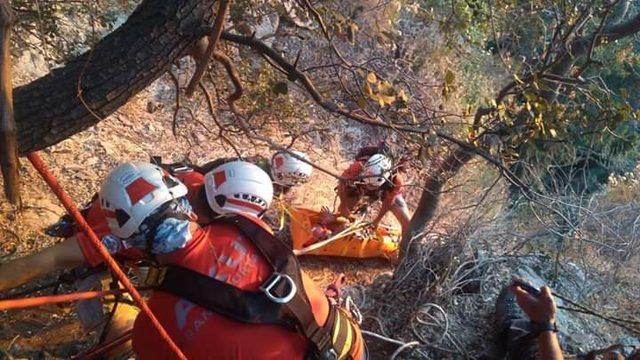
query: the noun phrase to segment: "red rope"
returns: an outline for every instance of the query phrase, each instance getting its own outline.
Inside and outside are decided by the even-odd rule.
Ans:
[[[139,293],[101,242],[80,213],[72,200],[59,183],[55,177],[49,170],[46,165],[36,152],[32,152],[26,156],[44,179],[68,212],[72,216],[79,227],[88,237],[90,241],[99,253],[111,271],[117,279],[131,295],[134,300],[145,314],[149,318],[161,337],[175,354],[180,359],[188,359],[177,346],[154,315]]]
[[[68,302],[82,300],[90,299],[98,297],[103,297],[109,295],[126,293],[127,291],[115,289],[116,290],[95,291],[79,292],[67,294],[24,298],[16,299],[0,300],[0,311],[35,307],[44,305]]]
[[[106,343],[99,344],[95,347],[84,352],[75,357],[74,360],[86,360],[95,359],[132,339],[132,330],[129,330],[124,333],[118,337]]]

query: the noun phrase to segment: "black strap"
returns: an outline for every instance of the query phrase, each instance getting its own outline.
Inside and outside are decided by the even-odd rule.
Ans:
[[[244,291],[224,282],[184,267],[172,265],[166,267],[166,271],[157,289],[182,297],[198,305],[238,321],[248,323],[261,323],[286,326],[291,329],[294,324],[288,319],[283,319],[280,315],[282,310],[280,305],[271,301],[261,292]]]
[[[293,298],[288,303],[284,304],[284,308],[298,321],[299,330],[321,350],[330,344],[331,338],[328,331],[320,331],[321,327],[316,323],[311,306],[304,288],[298,260],[290,249],[280,240],[251,220],[241,216],[235,216],[231,217],[222,217],[223,221],[233,224],[244,234],[250,239],[277,273],[285,274],[291,277],[298,290]],[[284,294],[288,289],[277,288],[276,291],[280,294]],[[287,284],[281,282],[282,287]]]

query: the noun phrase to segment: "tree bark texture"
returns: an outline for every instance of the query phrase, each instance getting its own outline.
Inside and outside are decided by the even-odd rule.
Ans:
[[[16,89],[14,95],[15,117],[18,133],[18,150],[21,155],[53,145],[95,124],[115,111],[165,72],[181,57],[187,54],[189,47],[213,24],[215,0],[144,0],[123,25],[102,39],[95,47],[59,69],[54,69],[47,75]]]
[[[13,204],[18,204],[20,200],[20,186],[18,168],[16,124],[14,118],[11,63],[10,45],[10,41],[14,19],[10,5],[7,0],[0,0],[0,44],[1,48],[0,59],[0,166],[4,182],[4,190],[6,198]]]
[[[400,258],[402,263],[411,263],[411,254],[416,253],[411,250],[412,244],[418,242],[428,223],[433,217],[438,206],[439,201],[442,189],[447,180],[456,174],[474,155],[467,150],[460,148],[451,153],[438,164],[429,176],[425,179],[423,191],[417,207],[412,217],[407,230],[403,236],[400,245]]]

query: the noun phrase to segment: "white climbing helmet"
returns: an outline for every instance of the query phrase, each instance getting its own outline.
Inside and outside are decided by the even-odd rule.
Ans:
[[[211,208],[218,214],[244,214],[259,217],[269,208],[273,197],[273,185],[268,174],[255,164],[243,161],[231,161],[223,164],[213,169],[205,175],[205,189],[207,200]]]
[[[313,169],[310,164],[299,159],[284,151],[278,151],[270,158],[270,171],[275,183],[285,186],[293,186],[306,183],[309,179]],[[309,161],[309,157],[303,152],[290,150],[290,152]]]
[[[387,181],[389,181],[390,173],[392,166],[392,162],[390,158],[382,154],[374,154],[364,163],[361,176],[365,177],[361,181],[369,188],[375,189],[380,187]]]
[[[100,203],[112,234],[120,238],[125,239],[133,235],[147,217],[162,205],[174,199],[187,195],[187,187],[174,177],[166,173],[158,166],[144,162],[127,162],[120,165],[111,171],[103,183],[99,193]]]

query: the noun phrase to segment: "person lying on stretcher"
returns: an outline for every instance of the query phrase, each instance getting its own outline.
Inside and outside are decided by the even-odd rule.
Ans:
[[[336,216],[326,207],[322,207],[318,222],[310,229],[313,236],[313,240],[303,246],[311,245],[309,244],[311,243],[328,239],[328,238],[345,230],[355,219],[342,216]]]
[[[325,240],[333,236],[338,236],[342,234],[344,236],[349,236],[362,239],[375,237],[375,233],[386,234],[392,234],[394,229],[380,225],[376,226],[372,223],[359,221],[353,216],[337,216],[330,211],[327,207],[322,207],[320,214],[315,224],[312,226],[311,231],[313,239],[303,246],[306,246],[319,241]]]

